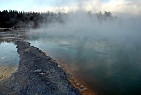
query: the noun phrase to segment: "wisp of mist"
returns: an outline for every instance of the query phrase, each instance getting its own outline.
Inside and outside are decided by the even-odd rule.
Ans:
[[[76,11],[78,12],[70,14],[69,15],[64,23],[60,23],[56,22],[48,24],[44,23],[39,28],[35,30],[31,30],[34,35],[34,32],[39,34],[37,35],[40,37],[44,37],[63,38],[67,38],[78,41],[83,42],[83,44],[84,44],[92,40],[107,40],[112,42],[113,43],[123,43],[123,45],[133,43],[137,45],[139,45],[141,33],[140,29],[141,21],[141,17],[136,18],[116,17],[107,18],[106,20],[101,18],[99,18],[95,15],[91,15],[91,16],[85,12],[80,11]],[[93,44],[92,42],[91,44]]]
[[[139,5],[141,2],[127,1],[126,2],[122,0],[117,1],[113,1],[105,3],[99,0],[54,0],[55,3],[54,3],[57,7],[58,9],[58,6],[65,6],[63,7],[65,11],[66,6],[68,6],[67,10],[68,9],[66,17],[64,17],[65,23],[60,23],[56,22],[49,24],[45,23],[41,24],[40,28],[31,32],[38,32],[40,36],[52,36],[56,38],[57,37],[68,37],[74,39],[75,39],[86,42],[86,38],[88,40],[95,39],[99,40],[102,39],[106,39],[112,41],[116,41],[113,43],[122,43],[127,42],[127,43],[135,41],[135,40],[138,41],[140,37],[140,30],[141,20],[141,16],[139,13],[139,12],[141,9],[139,6]],[[101,12],[100,11],[104,14],[104,11],[109,11],[112,13],[112,17],[103,19],[104,18],[98,18],[97,13]],[[136,11],[132,11],[132,14],[129,9],[131,9],[135,10],[133,6],[135,6],[136,4]],[[44,4],[48,3],[44,1],[43,4]],[[116,6],[114,7],[109,7],[111,6]],[[78,10],[73,10],[76,8]],[[39,3],[38,1],[39,5],[41,2]],[[117,4],[117,5],[115,4],[116,2]],[[113,4],[115,5],[110,5]],[[120,7],[123,6],[125,7]],[[119,10],[121,11],[116,11]],[[90,13],[87,12],[89,11]],[[136,12],[138,13],[133,13]]]

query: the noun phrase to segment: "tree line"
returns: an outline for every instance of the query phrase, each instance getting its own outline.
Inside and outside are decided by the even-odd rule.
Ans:
[[[59,22],[63,23],[67,17],[68,13],[63,13],[59,12],[59,13],[48,12],[44,13],[36,12],[28,12],[13,10],[2,10],[4,11],[0,11],[0,28],[26,28],[24,27],[29,28],[27,27],[32,28],[36,28],[40,26],[40,24],[44,23]],[[107,17],[111,17],[111,13],[109,12],[105,12],[104,14],[100,13],[98,13],[96,14],[98,18],[105,17],[103,18]],[[92,13],[90,12],[87,13],[90,15],[92,15]]]
[[[39,26],[39,24],[46,22],[53,22],[54,20],[59,22],[63,22],[64,21],[60,18],[63,16],[60,16],[65,14],[63,13],[56,13],[58,14],[51,12],[44,13],[34,12],[27,12],[19,11],[19,12],[16,10],[2,10],[4,11],[0,11],[0,28],[10,28],[14,27],[12,28],[16,27],[14,28],[19,27],[17,28],[30,27],[35,28]]]

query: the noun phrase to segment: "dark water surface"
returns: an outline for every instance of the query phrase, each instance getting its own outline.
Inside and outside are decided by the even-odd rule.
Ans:
[[[27,40],[27,41],[31,42],[31,45],[35,46],[41,49],[46,52],[50,56],[60,61],[64,64],[66,64],[66,68],[70,70],[75,76],[78,80],[83,82],[89,88],[94,92],[99,94],[100,95],[141,95],[141,46],[140,41],[138,37],[133,39],[121,41],[115,41],[108,39],[95,39],[95,35],[93,38],[89,39],[88,40],[86,36],[83,38],[79,36],[74,38],[70,37],[50,35],[43,36],[33,35],[36,37],[33,37]]]

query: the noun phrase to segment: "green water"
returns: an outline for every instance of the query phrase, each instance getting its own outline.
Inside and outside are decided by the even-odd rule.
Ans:
[[[141,44],[139,44],[139,39],[134,39],[119,41],[117,40],[116,42],[110,39],[95,39],[95,37],[90,39],[86,39],[86,36],[83,36],[83,38],[79,37],[69,37],[61,36],[58,37],[54,35],[52,36],[37,36],[37,34],[34,40],[33,38],[26,40],[32,43],[30,44],[41,49],[46,52],[50,56],[60,61],[64,64],[66,64],[69,69],[80,79],[87,84],[88,87],[94,92],[99,94],[100,95],[140,95],[141,93],[140,88],[141,90]]]

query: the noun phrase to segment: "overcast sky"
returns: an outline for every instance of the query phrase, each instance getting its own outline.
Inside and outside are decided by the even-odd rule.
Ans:
[[[63,11],[61,12],[75,11],[79,9],[82,9],[88,11],[93,11],[97,12],[102,11],[110,11],[114,13],[115,12],[119,13],[123,13],[125,12],[130,14],[139,15],[141,11],[141,0],[0,0],[0,9],[1,11],[6,9],[9,10],[9,9],[21,11],[43,11],[41,12],[50,11]]]

